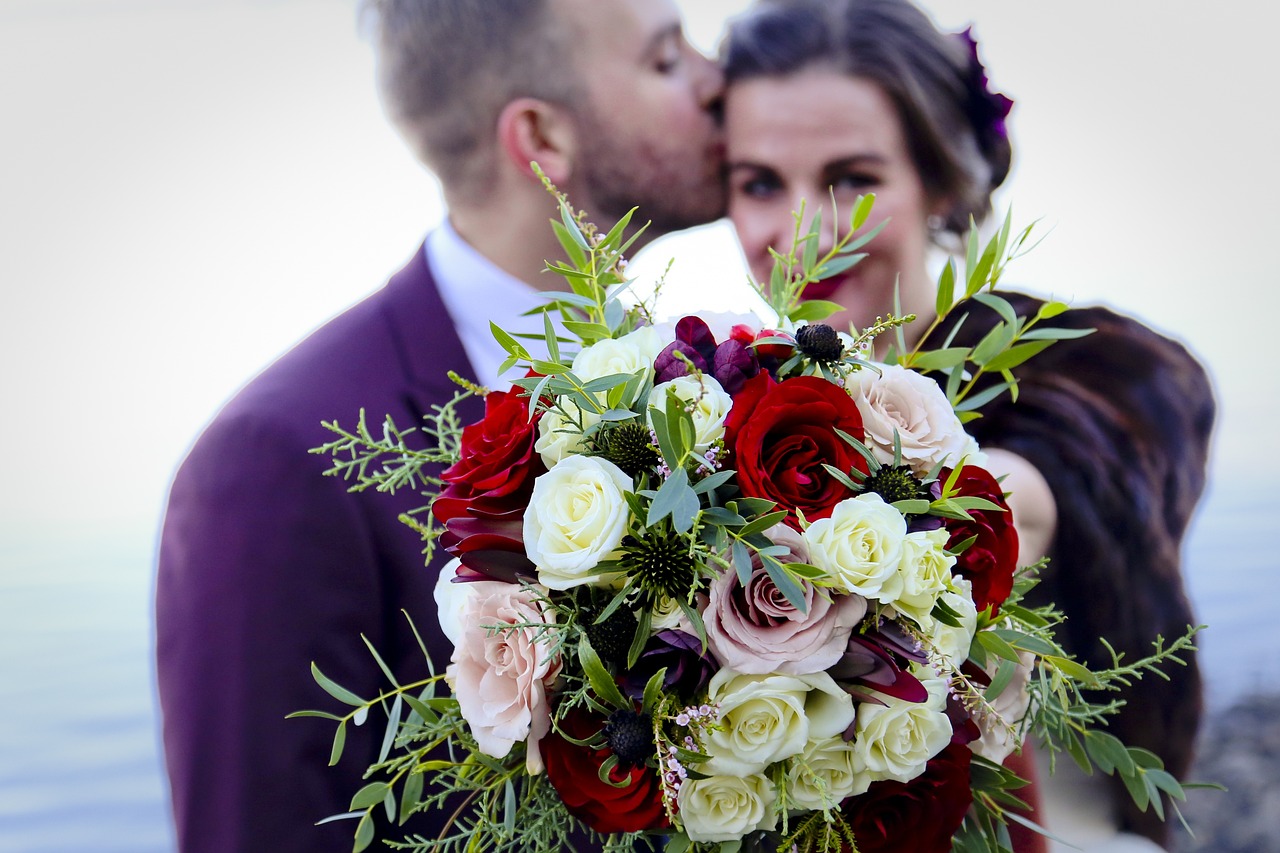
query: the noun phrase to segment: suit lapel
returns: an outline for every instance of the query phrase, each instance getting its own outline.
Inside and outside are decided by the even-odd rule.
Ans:
[[[382,309],[399,353],[408,391],[406,403],[419,417],[432,411],[431,406],[445,403],[459,388],[446,376],[450,369],[465,377],[475,374],[440,294],[426,257],[425,245],[419,247],[405,267],[393,276],[386,285]],[[473,397],[459,406],[463,424],[479,419],[483,412],[483,402]]]

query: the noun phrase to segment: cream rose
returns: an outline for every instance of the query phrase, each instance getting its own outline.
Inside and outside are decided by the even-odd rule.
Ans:
[[[596,571],[597,565],[614,554],[626,532],[629,510],[623,494],[632,487],[631,479],[611,462],[598,457],[568,456],[535,480],[528,507],[524,513],[523,531],[526,553],[537,569],[539,581],[551,589],[564,590],[580,585],[606,582],[616,573]]]
[[[732,776],[715,775],[702,779],[688,779],[681,784],[677,800],[681,822],[688,837],[695,842],[729,842],[738,840],[747,833],[759,830],[772,830],[776,825],[775,805],[777,796],[774,784],[762,775]]]
[[[826,738],[844,732],[855,719],[852,698],[825,673],[802,675],[747,675],[725,668],[714,674],[708,686],[708,703],[719,708],[721,726],[708,730],[703,745],[710,759],[698,768],[710,774],[745,775],[762,772],[768,765],[799,753],[809,740]]]
[[[885,696],[880,697],[886,704],[863,703],[859,706],[857,725],[853,741],[859,770],[855,793],[864,793],[872,782],[889,779],[901,782],[911,781],[923,771],[928,761],[946,747],[952,737],[952,728],[945,710],[947,680],[932,676],[926,669],[920,668],[915,673],[929,692],[929,699],[921,704]]]
[[[798,610],[783,596],[757,558],[749,581],[744,587],[733,569],[722,572],[710,585],[708,604],[703,614],[708,646],[722,666],[747,674],[806,674],[824,671],[836,663],[844,652],[853,629],[867,613],[867,599],[855,594],[827,594],[816,591],[812,585],[804,581],[805,607]],[[782,562],[808,562],[809,556],[802,537],[788,526],[778,525],[764,533],[774,543],[788,548],[790,553],[779,558]]]
[[[827,573],[843,590],[885,603],[892,603],[902,591],[902,579],[898,569],[906,533],[904,516],[875,493],[865,493],[837,503],[829,517],[815,521],[805,530],[803,537],[810,554],[812,564]]]
[[[579,352],[572,361],[572,371],[580,380],[587,381],[617,374],[635,375],[643,373],[647,377],[652,377],[653,363],[667,342],[654,327],[646,326],[618,338],[601,340]]]
[[[818,741],[811,741],[799,755],[793,758],[788,774],[789,806],[801,809],[819,810],[837,807],[842,800],[853,794],[857,783],[856,757],[853,745],[840,735]]]
[[[693,407],[691,412],[694,429],[694,451],[701,456],[718,440],[723,437],[725,430],[724,421],[732,405],[732,399],[723,389],[719,382],[710,375],[705,374],[700,377],[686,375],[655,385],[649,397],[648,406],[664,411],[667,403],[668,390],[674,391],[677,397]],[[647,416],[652,427],[651,416]]]
[[[956,557],[945,552],[950,533],[944,527],[934,530],[909,533],[905,538],[898,569],[902,582],[902,588],[893,605],[898,612],[906,616],[922,627],[932,621],[931,613],[938,598],[948,589],[951,578],[951,567],[956,563]]]
[[[977,444],[966,432],[942,389],[931,378],[897,365],[882,365],[879,370],[865,369],[855,372],[849,379],[847,387],[862,416],[866,443],[881,463],[891,463],[894,457],[894,432],[900,437],[902,462],[919,475],[929,472],[937,463],[945,461],[952,467],[965,455],[972,457],[978,450]]]
[[[538,743],[550,730],[550,709],[547,697],[548,684],[559,674],[560,662],[552,653],[555,637],[531,627],[509,628],[505,626],[554,623],[554,612],[541,608],[536,590],[507,583],[483,582],[472,585],[481,588],[468,593],[462,617],[462,632],[445,675],[458,701],[461,714],[470,727],[482,753],[495,757],[505,757],[517,741],[527,743],[526,768],[533,775],[544,769]]]
[[[552,468],[564,458],[585,451],[581,433],[600,421],[599,415],[591,411],[583,412],[569,397],[562,397],[559,401],[560,408],[553,408],[546,411],[538,424],[539,436],[534,445],[548,469]]]
[[[1034,654],[1023,651],[1018,651],[1019,660],[1012,679],[995,699],[991,701],[990,707],[983,705],[974,712],[973,718],[981,733],[980,738],[968,745],[973,752],[996,763],[1001,763],[1020,746],[1025,730],[1022,724],[1030,705],[1029,683],[1035,660]],[[994,676],[1000,659],[992,659],[986,668],[988,675]]]
[[[972,597],[972,584],[965,578],[953,578],[952,586],[938,598],[959,616],[960,626],[953,626],[931,617],[921,625],[925,635],[927,646],[933,650],[937,662],[948,668],[958,668],[967,658],[977,625],[977,610]]]

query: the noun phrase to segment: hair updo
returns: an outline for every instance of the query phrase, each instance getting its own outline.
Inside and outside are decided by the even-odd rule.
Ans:
[[[968,33],[943,34],[925,13],[907,0],[762,0],[748,12],[730,22],[722,51],[728,84],[761,76],[785,76],[805,70],[826,68],[875,82],[889,97],[897,110],[912,161],[930,198],[953,200],[942,230],[960,235],[968,230],[970,216],[980,222],[991,210],[991,194],[1008,176],[1012,150],[1003,122],[1011,101],[988,90],[985,74]]]

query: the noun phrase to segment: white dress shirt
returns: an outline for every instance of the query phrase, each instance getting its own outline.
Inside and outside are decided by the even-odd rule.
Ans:
[[[517,373],[515,367],[501,379],[497,371],[508,354],[493,337],[490,327],[491,321],[510,334],[532,333],[541,336],[545,330],[542,315],[520,316],[525,312],[547,302],[536,289],[499,268],[464,240],[447,220],[428,235],[425,242],[426,260],[435,278],[440,294],[475,373],[466,377],[495,390],[506,390]],[[518,339],[535,358],[546,358],[546,348],[542,342]],[[454,369],[465,376],[465,365],[442,365],[440,369]]]

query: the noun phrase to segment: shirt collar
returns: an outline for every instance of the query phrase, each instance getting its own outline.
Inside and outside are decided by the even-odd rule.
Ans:
[[[542,335],[544,328],[541,315],[520,316],[525,312],[546,303],[538,291],[500,268],[463,239],[447,219],[426,237],[426,257],[434,275],[443,301],[476,374],[472,379],[493,389],[506,388],[513,373],[507,373],[507,381],[501,381],[497,372],[507,354],[492,336],[490,321],[512,334],[530,333]],[[544,354],[545,346],[521,339],[535,357]]]

